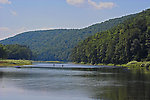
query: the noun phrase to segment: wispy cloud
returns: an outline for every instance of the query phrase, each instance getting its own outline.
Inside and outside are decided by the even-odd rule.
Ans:
[[[93,7],[97,9],[104,9],[111,8],[115,7],[116,4],[112,2],[101,2],[97,3],[91,0],[88,0],[88,4],[89,4]]]
[[[12,10],[10,10],[10,12],[13,16],[17,16],[17,12]]]
[[[68,4],[76,6],[84,3],[86,1],[84,0],[66,0],[66,1]]]
[[[7,0],[0,0],[0,4],[11,4],[11,1]]]
[[[95,2],[92,0],[66,0],[67,3],[74,6],[81,7],[78,5],[84,4],[88,4],[87,7],[91,6],[96,9],[99,10],[104,9],[108,9],[109,7],[109,9],[114,7],[117,5],[115,3],[111,2],[98,2],[100,3]]]

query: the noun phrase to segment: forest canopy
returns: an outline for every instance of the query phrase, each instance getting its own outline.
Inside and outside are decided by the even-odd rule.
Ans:
[[[5,58],[10,59],[16,59],[16,60],[20,59],[24,59],[28,60],[32,59],[32,53],[30,49],[29,48],[29,47],[22,45],[15,44],[13,45],[4,45],[0,44],[0,58],[3,59],[7,59]]]
[[[113,28],[104,32],[100,32],[94,35],[89,37],[83,41],[81,42],[73,49],[72,54],[72,60],[75,62],[82,62],[95,64],[102,63],[106,63],[121,64],[126,63],[133,60],[140,61],[150,60],[150,9],[147,10],[142,12],[136,15],[136,16],[125,21],[124,23],[120,24]]]
[[[70,55],[72,50],[78,43],[79,42],[95,34],[95,33],[105,31],[121,23],[129,18],[130,18],[136,15],[127,15],[129,16],[124,16],[119,18],[111,19],[107,21],[100,23],[98,23],[82,29],[57,29],[51,30],[35,31],[31,31],[22,33],[10,38],[3,40],[0,41],[0,43],[5,44],[3,45],[14,44],[25,45],[29,47],[32,51],[34,55],[36,55],[37,56],[33,57],[33,60],[40,60],[49,61],[47,60],[54,61],[70,61]]]

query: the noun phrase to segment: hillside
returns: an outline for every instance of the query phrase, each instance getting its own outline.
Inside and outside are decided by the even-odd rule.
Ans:
[[[121,24],[111,29],[104,32],[100,32],[96,34],[93,36],[91,36],[78,44],[73,50],[72,55],[72,60],[76,62],[82,62],[95,64],[102,63],[106,63],[121,64],[126,63],[133,60],[140,61],[150,60],[150,9],[147,10],[142,12],[138,14],[136,14],[136,16],[132,18],[127,20]]]
[[[20,59],[26,60],[24,59],[28,60],[32,59],[32,52],[27,46],[15,44],[9,45],[4,45],[0,44],[0,60],[3,59],[11,59],[20,60],[18,59],[22,60]]]
[[[17,44],[29,46],[33,53],[35,55],[33,59],[36,60],[51,60],[66,61],[70,60],[69,56],[70,56],[72,48],[74,48],[77,44],[79,42],[82,40],[86,39],[86,38],[95,34],[95,33],[105,31],[112,28],[113,27],[134,16],[136,15],[128,15],[130,16],[126,16],[119,18],[111,19],[107,21],[90,26],[82,29],[59,29],[51,30],[35,31],[25,32],[10,38],[0,41],[0,43],[7,45],[8,44]]]

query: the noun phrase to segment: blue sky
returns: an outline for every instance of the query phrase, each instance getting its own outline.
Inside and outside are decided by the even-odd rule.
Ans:
[[[0,40],[8,37],[13,36],[19,33],[32,30],[44,30],[48,29],[67,28],[81,28],[97,23],[99,23],[112,18],[119,17],[130,14],[139,12],[146,9],[150,7],[150,0],[0,0]]]

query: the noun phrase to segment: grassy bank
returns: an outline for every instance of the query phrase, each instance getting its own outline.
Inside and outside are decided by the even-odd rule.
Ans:
[[[48,63],[65,63],[61,61],[32,61],[35,62],[42,62],[45,63],[43,62]]]
[[[128,67],[130,69],[145,69],[149,70],[150,68],[150,61],[139,62],[135,61],[130,61],[132,62],[127,62],[129,63],[125,64],[121,66]]]
[[[0,66],[16,66],[27,65],[31,65],[32,63],[32,61],[28,60],[16,60],[4,59],[0,59]]]
[[[72,62],[75,64],[80,64],[87,65],[91,65],[104,66],[116,66],[115,64],[107,64],[103,63],[95,64],[82,62],[78,63],[76,62]],[[118,66],[122,66],[120,65],[116,65]]]
[[[150,74],[150,61],[136,62],[138,61],[130,61],[132,62],[128,62],[127,64],[117,64],[119,65],[113,64],[105,64],[103,63],[95,64],[94,65],[103,66],[114,66],[121,67],[119,66],[124,67],[125,67],[130,70],[130,72],[137,74],[137,73],[140,74],[138,73],[142,74],[140,73],[144,74],[142,73],[146,74]],[[82,63],[74,63],[77,64],[91,65],[93,64],[81,62]]]
[[[128,67],[128,69],[142,69],[143,70],[144,69],[149,70],[150,68],[150,61],[136,62],[138,61],[132,61],[130,62],[126,63],[128,64],[119,64],[121,65],[117,64],[105,64],[103,63],[95,64],[93,65],[105,66],[119,66]],[[77,64],[83,64],[88,65],[92,65],[94,64],[88,63],[80,62],[82,63],[74,63]]]

